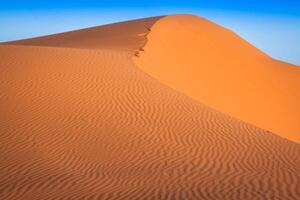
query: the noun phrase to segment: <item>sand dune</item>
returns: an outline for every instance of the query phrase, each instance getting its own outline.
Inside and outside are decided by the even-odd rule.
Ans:
[[[176,15],[166,17],[158,21],[152,28],[152,32],[148,35],[149,41],[146,45],[145,51],[139,59],[135,59],[136,64],[148,73],[168,85],[218,110],[265,129],[297,142],[300,143],[300,68],[289,64],[274,60],[245,41],[230,31],[223,28],[204,19],[189,15]]]
[[[149,53],[153,52],[153,65],[159,59],[151,47],[153,37],[162,23],[172,17],[164,17],[109,25],[84,30],[84,35],[79,32],[62,34],[4,44],[0,44],[0,112],[0,158],[0,199],[170,199],[299,199],[300,161],[300,148],[299,144],[247,123],[223,113],[209,107],[191,93],[165,81],[164,76],[158,77],[148,69],[145,63]],[[293,74],[279,66],[277,74]],[[95,43],[82,39],[86,35],[95,39]],[[176,20],[184,20],[184,16],[175,16]],[[119,38],[116,30],[120,31],[119,27],[123,27]],[[116,39],[107,40],[111,35],[115,35]],[[160,61],[165,64],[169,55]],[[141,49],[146,43],[145,52]],[[134,56],[139,50],[138,59]],[[149,29],[149,24],[155,24]],[[293,81],[297,81],[296,74]]]
[[[88,28],[79,30],[46,36],[3,43],[3,44],[18,45],[41,46],[64,47],[72,48],[89,49],[97,49],[101,48],[117,50],[126,51],[132,53],[136,51],[141,47],[145,45],[147,39],[146,35],[149,33],[150,29],[155,22],[162,17],[155,17],[153,18],[147,18],[139,20],[136,20],[95,27]]]

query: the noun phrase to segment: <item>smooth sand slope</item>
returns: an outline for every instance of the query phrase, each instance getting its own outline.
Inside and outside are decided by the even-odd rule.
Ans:
[[[107,25],[89,28],[73,31],[63,33],[40,37],[9,42],[3,44],[17,45],[42,46],[63,47],[85,49],[97,49],[102,48],[116,50],[126,51],[132,53],[134,53],[144,46],[147,40],[147,34],[149,33],[150,29],[155,22],[162,17],[155,17],[153,18],[149,18],[129,21]]]
[[[300,175],[300,145],[211,108],[169,86],[165,85],[142,70],[142,65],[137,66],[133,60],[137,51],[142,51],[143,45],[152,42],[145,37],[149,32],[149,24],[155,24],[151,30],[166,17],[130,22],[123,29],[121,24],[116,24],[84,30],[86,34],[95,36],[95,43],[85,43],[79,30],[79,40],[70,43],[59,38],[65,35],[57,35],[60,42],[58,47],[45,37],[41,40],[44,46],[38,43],[8,44],[0,44],[0,158],[0,199],[181,199],[299,199]],[[103,38],[109,38],[115,34],[116,40],[102,44]],[[95,30],[102,34],[98,44]],[[138,54],[139,58],[148,54],[147,50]],[[117,40],[126,40],[126,34],[129,40],[119,45]],[[118,30],[120,37],[115,32],[110,30]],[[128,34],[128,30],[137,30]]]
[[[300,67],[274,60],[245,41],[241,38],[230,31],[213,23],[201,18],[189,15],[177,15],[166,17],[160,20],[152,27],[152,31],[148,36],[149,41],[146,45],[144,54],[143,52],[140,58],[135,59],[135,63],[148,73],[158,79],[162,82],[196,99],[203,103],[237,118],[278,134],[283,137],[287,138],[300,143]]]

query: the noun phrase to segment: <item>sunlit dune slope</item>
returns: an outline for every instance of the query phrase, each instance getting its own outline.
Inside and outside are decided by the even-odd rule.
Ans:
[[[134,62],[145,71],[162,82],[192,97],[197,100],[218,110],[229,114],[242,120],[278,134],[279,135],[300,143],[300,68],[289,64],[274,60],[230,31],[211,22],[196,16],[186,15],[174,15],[160,19],[151,29],[145,49]]]
[[[13,199],[37,200],[50,199],[129,199],[207,199],[211,200],[240,199],[246,200],[261,199],[281,199],[298,200],[300,196],[298,191],[300,176],[300,145],[277,135],[212,108],[196,96],[182,89],[179,83],[183,83],[178,79],[178,85],[169,84],[163,76],[159,77],[144,65],[151,51],[154,56],[151,62],[159,64],[157,55],[150,46],[155,43],[156,28],[173,17],[152,18],[110,25],[39,38],[0,44],[0,199],[8,200]],[[292,77],[288,81],[297,81],[297,77],[279,65],[273,73]],[[152,67],[163,67],[169,62],[167,53],[165,59],[161,58],[161,64]],[[181,77],[180,73],[175,74],[171,69],[169,75]],[[188,16],[173,16],[180,21]],[[172,59],[181,59],[178,53]],[[163,46],[169,46],[161,39]],[[194,62],[187,61],[192,67]],[[190,65],[184,65],[188,71]],[[286,65],[290,70],[295,68]],[[218,94],[211,92],[212,97]],[[218,82],[224,79],[214,79]],[[207,95],[209,90],[203,90]]]
[[[0,46],[1,64],[0,100],[1,108],[0,124],[1,158],[0,181],[0,199],[79,199],[84,198],[97,199],[256,199],[299,199],[298,187],[300,170],[299,145],[213,110],[165,86],[142,71],[134,65],[127,53],[105,50],[86,50],[40,47]]]

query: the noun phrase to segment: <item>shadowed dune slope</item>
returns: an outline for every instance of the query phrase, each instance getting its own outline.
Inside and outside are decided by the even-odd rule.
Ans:
[[[134,65],[127,53],[107,50],[84,50],[42,47],[10,46],[0,46],[1,63],[0,102],[1,111],[0,122],[0,155],[1,159],[0,178],[0,199],[8,199],[108,199],[252,199],[299,199],[300,145],[213,110],[180,93],[168,88],[149,76]]]
[[[78,31],[15,42],[0,45],[0,199],[8,200],[13,199],[37,200],[46,199],[129,199],[207,199],[211,200],[238,199],[248,200],[259,199],[283,199],[296,200],[300,199],[299,189],[300,185],[300,145],[270,132],[213,109],[197,100],[198,98],[182,89],[165,81],[163,76],[154,78],[148,74],[155,76],[144,64],[148,53],[153,52],[153,64],[157,64],[158,55],[150,48],[155,40],[151,41],[161,23],[174,17],[161,18],[150,30],[149,26],[159,18],[145,19],[82,30],[84,34]],[[147,49],[138,55],[139,59],[132,59],[135,51],[141,50],[146,43],[149,30]],[[293,74],[278,65],[276,74]],[[161,68],[169,61],[166,53],[166,59],[161,60],[163,65],[152,65]],[[170,76],[179,75],[170,71]],[[112,36],[116,39],[106,39]],[[193,62],[187,61],[193,67]],[[180,37],[181,30],[177,29]],[[180,56],[175,54],[174,59]],[[209,95],[217,95],[213,92]]]
[[[94,27],[78,30],[68,32],[33,38],[9,42],[3,43],[4,44],[18,45],[41,46],[66,47],[71,48],[96,49],[103,48],[133,52],[140,47],[144,46],[146,40],[146,36],[149,31],[151,27],[160,17],[155,17],[151,18],[148,18],[117,23]]]
[[[289,64],[274,60],[239,37],[232,32],[226,29],[206,20],[195,16],[187,15],[174,15],[160,19],[152,28],[151,32],[148,36],[148,41],[140,57],[135,59],[135,63],[145,71],[162,82],[192,97],[209,106],[257,126],[276,133],[285,138],[300,142],[300,68]]]

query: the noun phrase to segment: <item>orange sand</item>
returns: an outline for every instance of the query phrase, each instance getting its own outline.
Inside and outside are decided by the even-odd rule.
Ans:
[[[281,136],[300,143],[300,67],[295,66],[272,59],[230,31],[204,19],[189,15],[176,15],[166,17],[160,20],[152,27],[152,31],[148,36],[149,40],[145,48],[145,53],[142,53],[140,58],[135,59],[135,63],[145,71],[159,80],[175,89],[180,91],[213,108],[272,132],[276,133]]]
[[[233,85],[233,80],[223,78],[216,69],[215,82],[233,95],[223,96],[224,90],[218,96],[214,87],[209,85],[211,92],[200,84],[192,85],[184,79],[190,74],[192,79],[200,74],[191,74],[190,70],[197,64],[188,55],[175,52],[193,52],[188,49],[167,49],[172,45],[184,45],[180,39],[183,30],[178,29],[178,43],[169,44],[163,39],[168,31],[163,28],[188,20],[195,21],[195,30],[189,30],[190,34],[203,26],[211,23],[193,17],[185,16],[171,16],[162,18],[153,18],[109,25],[39,38],[0,44],[0,158],[0,199],[146,199],[289,199],[299,199],[300,161],[300,145],[270,132],[241,121],[248,108],[241,107],[241,114],[235,118],[208,107],[217,96],[225,102],[222,108],[235,109],[223,98],[245,98],[240,94],[246,94],[250,83],[254,85],[262,82],[256,79],[248,83],[245,79],[245,93],[234,93],[237,87],[229,91],[226,85]],[[249,52],[245,55],[251,57],[253,52],[263,62],[277,63],[272,66],[268,64],[256,66],[248,70],[252,77],[255,68],[261,78],[267,77],[271,70],[274,76],[273,87],[277,86],[279,81],[285,82],[281,89],[297,81],[297,69],[286,64],[286,69],[278,62],[272,60],[244,42],[227,41],[230,34],[224,30],[224,41],[218,45],[221,50],[226,48],[227,43],[233,42],[233,49],[241,48],[235,53]],[[275,92],[283,103],[291,99],[288,105],[281,104],[287,113],[292,106],[297,110],[292,95],[296,89],[295,85],[281,95]],[[214,66],[207,61],[211,53],[216,55],[216,59],[225,59],[211,49],[204,51],[198,46],[195,51],[206,53],[206,56],[197,55],[209,67]],[[161,67],[161,77],[146,64],[150,58],[149,63],[156,67]],[[240,74],[242,70],[234,65],[230,66],[224,61],[223,75],[226,67],[239,69],[236,73]],[[267,114],[257,106],[257,118]],[[167,81],[167,74],[175,79],[179,85]],[[289,133],[277,132],[290,140],[293,135]],[[179,67],[186,57],[185,73]],[[201,91],[196,93],[197,88],[203,90],[204,100],[199,99]],[[243,59],[237,56],[228,58],[228,62],[239,62],[230,59]],[[174,52],[174,61],[170,61],[171,55],[164,51]],[[211,33],[217,37],[219,33],[212,28]],[[213,77],[203,76],[206,80],[205,85]],[[174,64],[174,69],[169,71],[168,64]],[[200,70],[206,71],[208,76],[214,69]],[[273,111],[279,112],[278,105]],[[284,81],[283,77],[292,77]],[[292,124],[294,115],[290,115]],[[265,65],[265,70],[258,68]],[[157,35],[161,31],[161,37]]]

